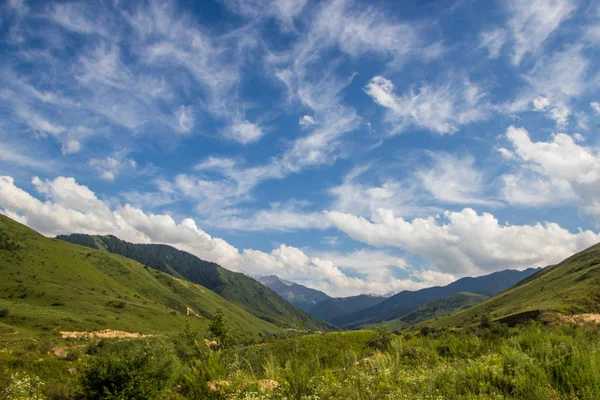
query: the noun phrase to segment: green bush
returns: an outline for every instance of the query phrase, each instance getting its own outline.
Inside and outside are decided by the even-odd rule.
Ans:
[[[10,313],[9,309],[5,308],[4,309],[0,309],[0,318],[4,318],[8,316]]]
[[[171,384],[179,364],[172,344],[158,339],[148,339],[113,343],[102,342],[91,351],[95,355],[83,370],[81,377],[82,392],[80,398],[91,399],[151,399]]]
[[[378,327],[368,344],[372,348],[381,351],[386,351],[389,349],[392,342],[393,334],[385,327]]]

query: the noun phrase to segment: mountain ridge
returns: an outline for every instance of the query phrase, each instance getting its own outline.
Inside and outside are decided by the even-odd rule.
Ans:
[[[253,275],[252,278],[274,291],[286,300],[294,305],[307,312],[311,308],[318,303],[330,298],[330,296],[323,292],[297,283],[285,280],[275,275]]]
[[[531,268],[521,271],[509,269],[478,277],[468,277],[462,278],[445,286],[437,286],[414,291],[403,291],[375,305],[353,313],[340,316],[330,321],[335,325],[350,329],[355,329],[365,325],[370,325],[399,318],[419,307],[431,301],[459,292],[467,292],[491,297],[507,289],[518,282],[536,272],[537,268]]]
[[[73,234],[69,235],[58,235],[57,239],[93,248],[97,248],[133,259],[141,263],[174,276],[184,277],[192,282],[203,285],[229,301],[241,307],[252,314],[266,321],[281,326],[290,327],[302,320],[307,329],[320,331],[335,329],[330,325],[317,319],[289,303],[270,289],[243,274],[230,271],[215,263],[203,260],[189,253],[164,244],[135,244],[124,241],[113,235],[96,235]]]

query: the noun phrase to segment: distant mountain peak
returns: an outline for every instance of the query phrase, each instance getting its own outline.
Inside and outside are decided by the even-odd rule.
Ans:
[[[275,292],[292,304],[306,311],[318,303],[331,297],[321,291],[307,287],[303,285],[285,280],[275,275],[249,275],[249,276]]]
[[[285,280],[275,275],[266,275],[252,274],[247,275],[259,282],[268,287],[278,282],[284,285],[289,287],[293,285],[295,285],[295,283],[288,281]]]

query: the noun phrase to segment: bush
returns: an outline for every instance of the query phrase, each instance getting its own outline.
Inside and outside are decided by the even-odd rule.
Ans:
[[[179,364],[172,344],[156,339],[147,339],[106,344],[105,342],[95,347],[92,351],[96,355],[82,371],[81,382],[83,390],[80,398],[93,399],[148,399],[153,398],[171,383]]]
[[[378,327],[375,333],[368,343],[370,347],[380,351],[387,351],[390,347],[392,340],[392,335],[390,331],[385,327]]]
[[[4,308],[5,309],[0,309],[0,318],[4,318],[8,316],[10,313],[10,311],[8,309]]]

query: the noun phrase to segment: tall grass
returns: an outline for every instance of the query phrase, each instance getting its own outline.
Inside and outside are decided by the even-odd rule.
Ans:
[[[600,398],[600,334],[598,328],[561,326],[550,327],[533,324],[511,329],[490,327],[467,331],[426,331],[392,336],[390,343],[380,350],[377,334],[367,331],[313,335],[276,340],[266,343],[218,350],[202,349],[191,353],[184,348],[190,343],[180,337],[173,341],[174,347],[162,341],[156,342],[162,350],[153,351],[144,344],[121,346],[106,346],[100,353],[82,357],[78,362],[82,369],[77,376],[84,389],[99,371],[125,371],[135,365],[144,365],[144,371],[133,374],[138,383],[153,379],[155,398],[230,399],[530,399],[568,399],[595,400]],[[117,374],[120,386],[112,384],[110,374],[102,374],[113,398],[119,398],[118,386],[131,390],[126,374]],[[46,381],[39,389],[49,397],[60,398],[52,388],[54,384],[46,372],[41,378]],[[155,367],[162,365],[177,365],[177,371],[162,376]],[[163,352],[171,360],[166,364],[160,359]],[[91,397],[102,398],[100,390]],[[29,376],[36,370],[28,369]],[[180,361],[172,359],[177,354]]]

